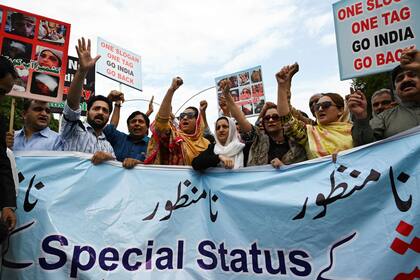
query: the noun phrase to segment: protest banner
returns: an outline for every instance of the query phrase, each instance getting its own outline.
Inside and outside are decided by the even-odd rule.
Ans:
[[[13,96],[40,100],[50,102],[58,102],[62,100],[65,70],[67,65],[67,56],[70,32],[70,24],[24,11],[2,5],[0,5],[0,15],[1,19],[0,34],[0,54],[12,60],[19,76],[12,90],[9,95]]]
[[[160,166],[138,166],[131,170],[123,169],[120,163],[110,162],[95,166],[88,159],[93,155],[65,152],[18,152],[17,164],[21,173],[17,209],[18,224],[10,236],[3,259],[1,279],[269,279],[366,279],[414,279],[419,272],[420,234],[420,189],[418,185],[420,166],[420,126],[409,132],[375,144],[340,153],[335,164],[329,157],[274,169],[270,166],[251,167],[237,170],[211,169],[204,173],[193,171],[190,167]]]
[[[90,97],[94,96],[95,92],[95,66],[88,71],[86,78],[83,83],[83,90],[80,103],[80,107],[82,111],[82,116],[86,115],[87,107],[87,102]],[[68,56],[66,75],[65,74],[63,93],[63,101],[67,99],[67,94],[69,90],[71,83],[78,68],[78,57]],[[59,113],[61,114],[64,108],[64,102],[50,102],[49,105],[51,109],[51,112],[55,113]]]
[[[141,58],[140,56],[98,37],[97,46],[97,53],[101,56],[96,65],[97,72],[102,75],[123,84],[138,90],[142,91],[141,70]]]
[[[215,78],[218,100],[222,94],[220,86],[220,81],[227,79],[231,82],[231,87],[230,92],[234,100],[236,105],[239,106],[246,117],[251,117],[259,114],[263,108],[265,101],[265,97],[262,76],[261,66],[256,66],[256,67],[248,69],[231,74],[226,75]],[[219,117],[222,113],[219,105]]]
[[[350,0],[348,1],[339,1],[333,5],[334,18],[337,47],[341,80],[383,72],[391,70],[399,64],[402,49],[411,46],[419,47],[420,43],[420,23],[418,19],[420,16],[420,1],[416,0]]]

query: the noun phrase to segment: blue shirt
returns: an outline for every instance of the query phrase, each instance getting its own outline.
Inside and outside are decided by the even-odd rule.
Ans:
[[[89,153],[94,153],[98,151],[108,152],[115,156],[113,149],[111,145],[106,139],[105,135],[102,133],[97,137],[93,128],[86,122],[81,123],[80,118],[81,112],[80,108],[75,111],[70,108],[66,101],[63,110],[63,115],[62,124],[60,132],[62,137],[64,141],[63,150],[66,151],[75,151]]]
[[[63,142],[59,134],[53,131],[48,127],[47,127],[42,130],[34,133],[28,140],[25,135],[24,129],[19,130],[15,132],[13,150],[16,151],[29,151],[42,150],[57,151],[57,150],[61,151],[63,148]]]
[[[150,137],[146,136],[139,140],[134,140],[131,136],[117,130],[114,125],[108,124],[103,131],[107,139],[111,144],[114,149],[116,157],[118,161],[122,161],[126,158],[133,158],[144,162],[146,156],[148,143]]]

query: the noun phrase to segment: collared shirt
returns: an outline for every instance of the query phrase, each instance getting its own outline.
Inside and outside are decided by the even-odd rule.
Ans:
[[[28,140],[25,135],[24,129],[19,130],[15,132],[13,150],[16,151],[27,151],[44,150],[48,150],[53,151],[62,150],[63,146],[62,140],[59,134],[53,131],[48,127],[44,128],[44,129],[34,133],[32,135]]]
[[[111,144],[115,152],[116,157],[118,161],[124,161],[125,158],[133,158],[144,162],[146,156],[148,143],[150,137],[146,136],[139,140],[134,140],[131,136],[117,130],[114,125],[108,124],[103,131],[107,139]]]
[[[402,102],[393,108],[386,110],[375,116],[369,121],[368,119],[362,120],[354,120],[353,123],[352,135],[356,146],[366,144],[383,139],[384,139],[404,131],[420,125],[420,104],[414,103],[406,103]]]
[[[75,111],[70,108],[65,101],[63,112],[63,117],[61,129],[60,134],[64,141],[63,150],[66,151],[75,151],[89,153],[94,153],[100,151],[108,152],[115,156],[113,149],[111,145],[106,139],[105,135],[102,133],[97,137],[94,130],[87,122],[81,122],[80,119],[81,112],[80,108]]]

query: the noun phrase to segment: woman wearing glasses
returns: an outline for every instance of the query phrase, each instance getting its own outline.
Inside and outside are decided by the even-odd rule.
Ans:
[[[228,81],[222,82],[222,91],[229,109],[232,115],[238,123],[240,128],[241,137],[245,143],[250,143],[250,150],[248,159],[245,166],[253,166],[269,164],[276,168],[284,164],[290,164],[306,160],[306,156],[305,149],[300,145],[294,142],[291,138],[285,137],[276,105],[272,103],[266,103],[260,115],[262,119],[264,131],[260,131],[257,127],[251,125],[240,110],[235,104],[229,92],[230,86]]]
[[[172,81],[171,87],[167,91],[155,120],[150,127],[152,134],[148,147],[147,159],[143,163],[162,165],[191,165],[192,160],[208,147],[209,141],[203,137],[205,126],[197,108],[193,107],[188,107],[180,114],[178,127],[175,126],[171,120],[171,105],[174,92],[184,83],[180,77],[176,77]]]
[[[281,117],[281,122],[288,127],[285,134],[294,138],[301,144],[305,146],[308,158],[311,159],[333,154],[353,147],[353,142],[351,134],[351,130],[352,126],[348,120],[348,115],[343,98],[339,95],[335,93],[323,93],[315,105],[314,109],[317,121],[317,125],[305,124],[295,119],[291,114],[287,100],[287,93],[290,89],[293,75],[298,72],[298,64],[283,67],[276,75],[278,85],[278,111]]]

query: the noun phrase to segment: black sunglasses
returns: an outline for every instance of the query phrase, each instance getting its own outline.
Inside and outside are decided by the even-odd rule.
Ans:
[[[280,119],[280,116],[278,114],[275,114],[271,115],[265,115],[263,118],[264,121],[267,122],[271,120],[269,119],[271,119],[276,122],[277,121],[281,120]]]
[[[330,101],[324,101],[326,102],[316,103],[314,107],[315,111],[319,111],[319,110],[321,107],[326,110],[327,109],[331,107],[332,106],[337,106]]]
[[[196,117],[194,112],[188,112],[186,113],[181,113],[179,116],[179,118],[180,120],[184,118],[185,117],[189,118],[187,119],[191,119],[195,117]]]

